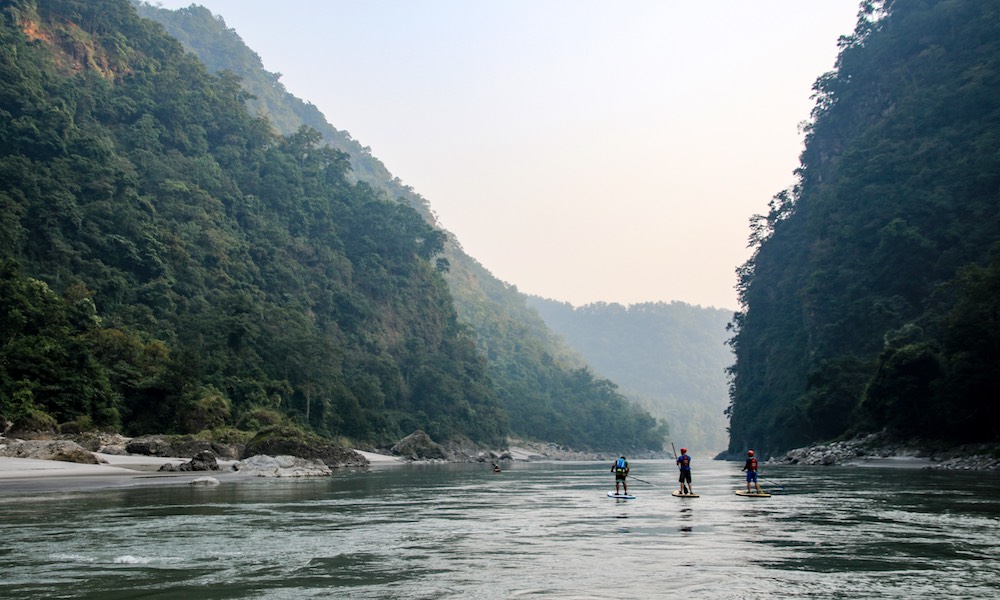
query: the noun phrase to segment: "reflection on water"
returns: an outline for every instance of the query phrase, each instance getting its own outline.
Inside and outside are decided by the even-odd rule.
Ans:
[[[683,533],[693,533],[694,529],[691,523],[693,516],[693,507],[685,506],[679,510],[680,520],[680,524],[679,531]]]
[[[9,494],[0,497],[0,597],[9,598],[478,598],[649,598],[682,595],[693,598],[915,598],[993,598],[1000,587],[1000,478],[993,474],[863,468],[765,467],[763,483],[775,494],[771,499],[740,498],[732,493],[744,484],[737,464],[700,460],[693,473],[701,498],[672,498],[676,468],[672,461],[633,461],[633,471],[647,482],[629,485],[637,499],[622,502],[605,496],[614,483],[603,463],[514,464],[495,475],[488,465],[418,465],[386,468],[369,473],[339,474],[324,480],[226,482],[216,488],[193,488],[181,485],[94,490],[83,493]]]

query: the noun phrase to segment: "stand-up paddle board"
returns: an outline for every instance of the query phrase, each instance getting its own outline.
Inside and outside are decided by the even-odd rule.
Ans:
[[[630,494],[621,494],[613,492],[608,492],[607,495],[609,497],[619,499],[635,499],[636,497]]]
[[[744,490],[739,490],[734,493],[739,496],[759,498],[767,498],[771,497],[771,494],[766,492],[758,492],[754,491],[752,492],[748,492]]]
[[[682,493],[676,490],[672,492],[673,497],[688,498],[696,498],[701,497],[697,494],[691,493]]]

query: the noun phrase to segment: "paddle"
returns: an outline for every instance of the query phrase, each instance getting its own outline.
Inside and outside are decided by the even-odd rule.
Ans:
[[[759,479],[766,481],[781,488],[782,492],[783,491],[785,490],[785,486],[779,482],[775,480],[768,478],[759,477]]]
[[[645,480],[638,478],[639,477],[629,476],[633,479],[650,485],[654,487],[659,487],[654,484]]]
[[[759,472],[758,474],[758,479],[765,481],[766,481],[781,488],[782,491],[785,491],[785,486],[779,482],[775,480],[769,478],[765,478],[759,475]],[[758,489],[760,488],[759,484],[758,486],[757,485]]]

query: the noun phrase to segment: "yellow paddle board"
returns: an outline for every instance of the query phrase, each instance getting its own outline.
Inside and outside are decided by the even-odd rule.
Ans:
[[[755,492],[757,491],[748,492],[744,490],[739,490],[734,493],[739,496],[759,498],[767,498],[771,497],[771,494],[766,492]]]

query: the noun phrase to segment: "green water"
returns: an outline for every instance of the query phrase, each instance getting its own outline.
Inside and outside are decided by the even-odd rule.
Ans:
[[[669,461],[634,461],[632,474],[651,483],[632,482],[629,489],[638,499],[624,502],[605,496],[614,485],[609,463],[539,463],[511,465],[499,475],[482,465],[418,465],[377,468],[368,473],[343,473],[321,480],[228,480],[213,488],[193,488],[182,483],[71,491],[28,491],[0,484],[0,598],[178,598],[667,598],[997,598],[1000,582],[1000,480],[996,474],[873,468],[776,467],[762,471],[775,494],[771,499],[740,498],[732,492],[745,486],[737,464],[695,459],[694,488],[700,499],[670,497],[677,472]]]

